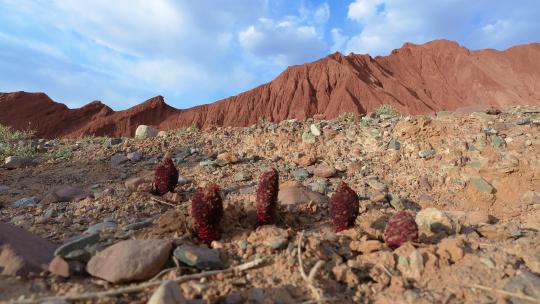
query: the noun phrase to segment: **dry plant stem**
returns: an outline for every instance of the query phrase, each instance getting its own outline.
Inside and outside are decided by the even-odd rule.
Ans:
[[[40,303],[46,301],[63,300],[67,301],[86,300],[97,298],[107,297],[137,292],[147,288],[157,286],[168,280],[160,280],[158,281],[151,281],[140,284],[104,291],[62,296],[47,297],[15,301],[12,303]],[[268,259],[264,258],[260,258],[237,266],[222,270],[207,271],[195,274],[181,276],[170,280],[179,283],[211,276],[222,273],[237,273],[257,267],[264,263]]]
[[[161,277],[165,274],[173,270],[179,269],[179,267],[172,267],[163,270],[156,275],[151,279],[150,278],[150,282],[158,280]]]
[[[315,299],[314,302],[317,303],[325,303],[329,299],[325,299],[323,292],[320,288],[316,287],[313,280],[315,276],[317,271],[324,265],[324,261],[318,261],[315,266],[311,270],[309,276],[305,272],[302,259],[302,254],[301,247],[303,239],[304,231],[302,231],[299,238],[297,249],[297,254],[299,266],[299,270],[302,277],[306,282],[312,294]]]
[[[152,198],[150,199],[154,201],[162,204],[167,205],[174,208],[178,207],[178,206],[167,202],[154,197],[150,197]]]
[[[522,293],[516,293],[503,290],[475,284],[472,284],[467,287],[471,288],[475,288],[480,289],[486,291],[498,293],[507,296],[512,297],[533,303],[540,303],[540,299],[534,298],[530,296],[528,296]]]

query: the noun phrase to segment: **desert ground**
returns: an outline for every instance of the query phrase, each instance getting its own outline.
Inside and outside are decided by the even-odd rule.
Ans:
[[[442,112],[429,116],[405,116],[383,111],[360,116],[347,113],[333,120],[286,120],[277,124],[262,121],[248,128],[216,127],[204,131],[193,127],[132,138],[87,137],[79,139],[4,138],[5,152],[22,153],[21,158],[11,158],[0,170],[0,238],[0,301],[18,303],[146,303],[158,288],[162,291],[149,302],[162,303],[540,303],[540,107],[520,106],[498,111]],[[208,247],[198,239],[191,214],[191,197],[198,188],[212,183],[220,185],[224,211],[219,225],[220,237]],[[280,186],[275,224],[256,227],[255,202],[259,176],[271,168],[278,170]],[[359,196],[358,215],[352,228],[336,233],[329,215],[328,202],[341,182],[347,183]],[[390,217],[401,210],[413,216],[419,231],[419,238],[393,249],[385,244],[384,229]],[[168,152],[180,174],[175,191],[159,196],[151,193],[154,169]],[[179,295],[186,299],[174,301],[172,294]]]

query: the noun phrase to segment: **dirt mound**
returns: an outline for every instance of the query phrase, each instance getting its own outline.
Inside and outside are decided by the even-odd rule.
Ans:
[[[372,57],[368,55],[350,54],[346,56],[336,53],[311,63],[289,67],[274,80],[244,93],[209,104],[182,110],[177,110],[165,104],[162,97],[158,96],[128,110],[115,112],[98,102],[94,102],[82,108],[70,110],[63,105],[55,103],[42,93],[9,93],[0,95],[0,123],[10,125],[19,129],[31,126],[43,137],[74,137],[88,135],[133,136],[137,124],[151,124],[164,130],[195,125],[204,128],[212,126],[245,126],[253,124],[263,118],[267,121],[277,122],[287,119],[303,119],[317,115],[328,119],[336,117],[345,112],[364,113],[372,111],[382,104],[388,104],[403,113],[419,114],[484,105],[503,107],[513,105],[540,104],[540,91],[536,88],[540,82],[540,43],[516,46],[502,51],[488,49],[471,51],[451,41],[437,40],[421,45],[407,43],[387,56]]]

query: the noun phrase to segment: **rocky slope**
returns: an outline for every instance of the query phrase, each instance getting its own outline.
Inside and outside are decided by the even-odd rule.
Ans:
[[[129,138],[95,138],[51,140],[32,139],[18,140],[12,144],[39,147],[33,161],[11,161],[10,169],[0,168],[0,301],[23,303],[65,302],[86,303],[146,303],[154,293],[153,303],[165,303],[165,293],[188,299],[185,303],[312,303],[321,298],[337,303],[538,303],[540,294],[540,107],[515,107],[502,112],[444,113],[437,116],[347,115],[331,120],[284,121],[278,124],[267,122],[244,128],[184,129],[166,132],[157,137],[137,140]],[[197,188],[211,182],[221,185],[224,209],[219,240],[207,248],[194,232],[191,211],[192,196]],[[257,221],[255,208],[258,177],[271,166],[279,172],[280,185],[275,224],[254,229]],[[341,182],[347,183],[360,198],[356,220],[351,228],[336,234],[329,216],[329,202]],[[385,244],[384,231],[390,217],[403,210],[414,217],[419,230],[419,239],[394,249]],[[180,174],[175,190],[159,197],[150,194],[153,170],[165,153],[170,153]],[[263,263],[246,270],[220,273],[200,279],[205,270],[234,267],[262,259]],[[300,255],[306,273],[318,265],[310,283],[301,276]],[[160,286],[160,280],[178,280]]]
[[[249,126],[263,118],[267,121],[277,122],[287,119],[304,119],[315,116],[333,118],[344,112],[363,113],[371,111],[382,104],[388,104],[402,113],[416,114],[489,105],[503,107],[511,105],[540,104],[540,43],[516,46],[503,51],[489,50],[471,51],[451,41],[437,40],[422,45],[406,44],[385,57],[351,54],[346,56],[336,53],[314,62],[288,68],[274,80],[244,93],[209,104],[184,110],[177,110],[165,104],[162,97],[158,96],[128,110],[115,112],[103,105],[95,102],[79,109],[71,110],[52,101],[43,94],[11,93],[0,95],[0,123],[20,128],[33,127],[42,137],[77,137],[88,135],[133,136],[137,124],[150,124],[165,130],[195,125],[204,128],[212,126]]]

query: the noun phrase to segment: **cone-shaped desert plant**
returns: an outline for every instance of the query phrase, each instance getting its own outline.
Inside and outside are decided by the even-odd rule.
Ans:
[[[199,239],[209,246],[212,241],[219,239],[219,223],[223,215],[223,208],[222,199],[220,193],[220,187],[213,183],[211,183],[203,188],[199,188],[192,198],[191,213],[195,221],[196,229]]]
[[[273,223],[275,220],[275,216],[277,203],[277,199],[279,190],[279,175],[276,169],[272,169],[268,171],[263,173],[259,178],[258,187],[256,193],[257,224],[257,226],[260,226]]]
[[[162,161],[158,165],[155,170],[154,177],[154,182],[153,193],[160,195],[162,195],[168,192],[173,192],[178,182],[179,175],[178,171],[175,166],[172,160],[167,154]]]
[[[358,196],[355,191],[350,188],[345,182],[341,182],[333,195],[330,200],[330,216],[334,225],[336,232],[339,232],[353,227],[355,220],[359,213],[359,200]]]
[[[395,214],[391,217],[386,225],[384,232],[384,239],[386,244],[391,248],[396,248],[400,246],[404,243],[410,241],[416,242],[418,239],[418,228],[414,218],[411,214],[405,211],[402,211]]]

